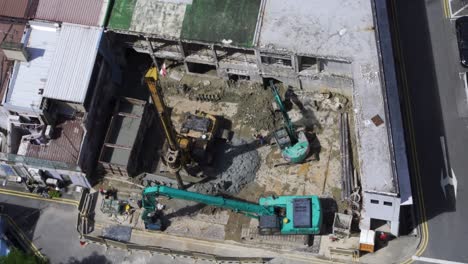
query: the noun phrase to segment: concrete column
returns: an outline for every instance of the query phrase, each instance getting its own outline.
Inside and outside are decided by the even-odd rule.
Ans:
[[[180,41],[178,41],[180,51],[181,51],[182,58],[184,65],[184,66],[186,73],[189,73],[188,64],[187,66],[186,59],[186,53],[182,42]]]
[[[360,229],[365,230],[370,230],[371,222],[371,218],[367,217],[362,218],[359,224]]]
[[[263,65],[261,61],[260,51],[256,49],[255,51],[254,49],[254,51],[256,58],[257,63],[257,67],[259,71],[260,75],[263,75],[264,71]]]
[[[214,45],[210,45],[210,47],[214,60],[215,63],[217,68],[219,67],[219,62],[216,51]]]
[[[300,59],[297,55],[293,54],[295,55],[291,55],[291,59],[292,65],[293,68],[296,73],[299,73],[300,68],[299,67]]]
[[[396,221],[391,221],[391,234],[395,236],[396,237],[400,236],[399,235],[399,221],[394,220]]]

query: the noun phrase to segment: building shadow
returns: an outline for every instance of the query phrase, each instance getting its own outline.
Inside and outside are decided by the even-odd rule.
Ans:
[[[401,50],[403,58],[395,60],[403,117],[412,116],[412,128],[405,122],[405,132],[407,152],[410,170],[413,198],[415,204],[425,203],[425,217],[429,220],[443,213],[456,211],[456,204],[453,187],[450,185],[445,187],[445,195],[440,183],[448,177],[444,162],[444,155],[441,145],[441,136],[445,134],[445,129],[441,106],[441,102],[430,35],[425,1],[389,1],[385,1],[389,7],[389,13],[394,52]],[[417,194],[421,191],[416,188],[418,180],[421,181],[423,192],[424,201],[420,200]],[[416,224],[420,224],[423,220],[419,211]],[[414,127],[414,142],[410,137],[410,132]],[[416,150],[416,157],[411,150],[413,146]],[[405,69],[406,75],[402,76],[402,70],[397,69]],[[394,26],[397,19],[399,27]],[[396,47],[399,39],[400,49]],[[396,4],[395,9],[392,8],[392,4]],[[419,164],[419,172],[415,169]],[[396,10],[395,14],[392,10]]]
[[[8,215],[23,232],[28,239],[32,241],[37,223],[41,215],[41,209],[34,208],[21,206],[20,205],[4,203],[0,203],[0,206],[3,207],[2,214]]]

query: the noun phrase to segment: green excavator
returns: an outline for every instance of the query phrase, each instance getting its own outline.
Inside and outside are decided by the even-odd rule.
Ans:
[[[281,128],[273,132],[273,135],[277,144],[281,150],[282,157],[289,163],[299,163],[303,162],[306,158],[310,150],[309,143],[308,139],[303,131],[296,132],[296,129],[293,124],[288,114],[285,106],[282,100],[277,88],[272,80],[270,80],[270,87],[273,93],[274,97],[277,107],[282,114],[284,123],[284,127]]]
[[[157,230],[163,229],[163,225],[161,222],[161,215],[158,211],[157,206],[158,202],[157,199],[160,196],[197,202],[212,206],[230,209],[235,212],[243,214],[249,217],[259,219],[259,234],[264,235],[296,235],[319,234],[321,230],[322,220],[322,212],[319,197],[314,195],[304,196],[272,196],[259,199],[258,204],[231,199],[227,199],[223,197],[208,195],[172,188],[160,185],[144,188],[142,195],[142,206],[144,210],[142,216],[146,229]]]

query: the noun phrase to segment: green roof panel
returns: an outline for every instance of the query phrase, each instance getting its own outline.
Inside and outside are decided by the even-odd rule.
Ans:
[[[115,0],[112,10],[108,25],[109,28],[113,29],[128,30],[130,27],[134,10],[137,0]]]
[[[261,0],[193,0],[192,5],[188,5],[186,11],[183,23],[181,38],[189,40],[195,40],[216,43],[220,43],[223,39],[227,41],[232,40],[232,45],[248,47],[252,47],[260,4]]]

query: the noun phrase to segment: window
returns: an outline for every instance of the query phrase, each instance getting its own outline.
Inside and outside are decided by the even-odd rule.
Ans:
[[[276,58],[263,56],[262,55],[261,60],[263,64],[272,65],[277,65],[292,66],[291,60],[289,59]]]
[[[253,50],[246,50],[238,49],[223,47],[216,47],[216,53],[218,57],[218,60],[223,61],[223,60],[233,62],[245,62],[249,63],[256,64],[256,58],[255,54]]]
[[[302,56],[298,56],[299,66],[299,71],[317,71],[317,59],[313,57]]]
[[[384,201],[383,204],[387,206],[392,206],[392,202],[390,202]]]
[[[292,62],[291,57],[290,55],[272,54],[267,54],[263,53],[265,54],[261,54],[261,60],[262,64],[269,65],[276,65],[283,66],[292,67]]]
[[[205,74],[213,75],[216,76],[217,74],[216,70],[216,66],[212,65],[206,64],[197,63],[187,62],[187,66],[190,73]]]
[[[379,201],[377,200],[372,199],[369,201],[373,204],[379,204]]]

